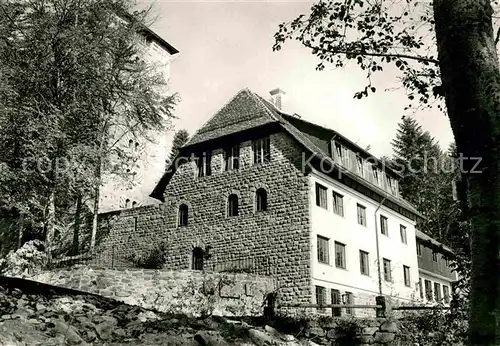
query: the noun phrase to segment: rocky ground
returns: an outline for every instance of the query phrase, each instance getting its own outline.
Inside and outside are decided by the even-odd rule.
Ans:
[[[258,326],[252,325],[244,321],[232,321],[222,318],[213,317],[200,319],[183,316],[163,314],[128,305],[103,297],[88,295],[34,293],[0,284],[0,345],[16,346],[21,345],[168,345],[176,346],[203,345],[314,345],[309,341],[301,343],[292,336],[279,333],[274,329],[262,323]]]

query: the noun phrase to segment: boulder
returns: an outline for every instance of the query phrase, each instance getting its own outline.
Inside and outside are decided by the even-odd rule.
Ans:
[[[43,314],[47,309],[48,308],[44,305],[40,303],[36,303],[35,308],[38,313]]]
[[[286,343],[260,330],[254,329],[250,329],[248,333],[250,338],[255,345],[260,346],[281,345],[285,345]]]
[[[197,332],[194,336],[194,340],[198,342],[199,345],[204,346],[229,346],[229,345],[224,339],[221,335],[213,331],[199,331],[201,332]]]
[[[324,329],[317,327],[311,327],[313,328],[309,328],[306,332],[306,335],[308,335],[312,337],[321,337],[325,336],[326,333],[325,333]]]
[[[306,346],[320,346],[320,345],[310,340],[306,340],[305,343]]]
[[[375,327],[366,327],[362,329],[362,335],[367,335],[372,336],[377,332],[379,328]]]
[[[103,315],[102,317],[102,321],[113,327],[117,325],[118,324],[118,320],[114,317],[109,315]]]
[[[391,342],[395,339],[395,335],[394,333],[384,332],[377,332],[375,336],[375,340],[373,341],[380,343],[387,343]]]
[[[58,320],[56,320],[55,322],[54,320],[55,329],[56,329],[58,333],[63,335],[65,339],[67,344],[72,345],[76,345],[83,344],[85,343],[83,339],[79,336],[75,328],[74,327],[63,322]]]
[[[284,334],[278,331],[274,328],[268,325],[266,325],[264,329],[265,329],[266,332],[275,338],[285,341],[290,342],[295,340],[295,339],[292,335]]]
[[[359,338],[359,342],[362,344],[372,344],[374,341],[375,340],[373,336],[371,335],[361,335]]]
[[[113,326],[106,322],[101,322],[103,323],[100,323],[95,326],[95,330],[99,339],[104,340],[102,341],[107,341],[111,339],[111,335],[113,328]]]
[[[385,332],[396,333],[398,329],[397,326],[398,325],[394,322],[386,322],[380,326],[380,330],[383,332]]]
[[[335,339],[337,337],[337,333],[335,329],[331,329],[326,333],[326,337],[329,339]]]

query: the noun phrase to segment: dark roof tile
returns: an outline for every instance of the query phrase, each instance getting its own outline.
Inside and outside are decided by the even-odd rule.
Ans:
[[[184,146],[188,146],[196,144],[216,138],[231,134],[251,128],[261,126],[268,123],[277,122],[270,115],[263,103],[259,100],[257,96],[247,89],[244,89],[239,92],[227,103],[210,118],[193,136]]]

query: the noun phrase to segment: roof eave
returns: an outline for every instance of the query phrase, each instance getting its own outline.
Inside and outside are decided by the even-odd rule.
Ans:
[[[145,26],[143,28],[144,33],[145,32],[151,36],[157,41],[159,45],[172,55],[179,53],[179,50],[178,50],[157,34],[151,29]]]
[[[179,51],[165,40],[157,34],[151,29],[145,25],[141,23],[141,29],[149,35],[150,35],[166,50],[172,55],[179,53]],[[124,12],[116,14],[121,17],[123,18],[121,19],[130,20],[135,18],[132,14],[125,12]]]
[[[430,236],[419,230],[416,230],[415,235],[416,233],[416,238],[417,238],[425,242],[429,242],[434,246],[438,247],[454,255],[455,253],[452,249],[436,240]]]
[[[298,121],[317,127],[321,129],[333,133],[334,137],[339,137],[350,145],[354,147],[361,152],[374,158],[378,163],[382,164],[386,168],[393,174],[401,178],[403,177],[401,173],[395,171],[386,165],[379,159],[371,154],[367,151],[338,132],[332,129],[322,126],[294,116],[283,112],[283,111],[276,109],[282,116],[286,116]]]

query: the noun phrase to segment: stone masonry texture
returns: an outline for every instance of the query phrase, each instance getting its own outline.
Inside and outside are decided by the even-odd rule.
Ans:
[[[116,299],[125,303],[163,312],[181,313],[197,316],[206,313],[229,316],[234,315],[258,316],[262,315],[262,306],[263,298],[268,292],[272,292],[276,287],[275,281],[269,277],[239,273],[220,273],[189,270],[174,271],[162,270],[130,269],[111,269],[83,267],[39,272],[28,276],[30,280],[82,291]]]
[[[181,165],[171,179],[164,194],[165,202],[161,204],[102,214],[100,218],[98,240],[99,259],[104,258],[116,264],[126,264],[125,258],[135,251],[143,251],[153,244],[164,242],[167,247],[166,269],[190,269],[192,265],[192,250],[197,247],[209,250],[211,257],[205,260],[204,269],[214,269],[226,263],[251,262],[254,273],[274,276],[278,281],[280,298],[285,302],[310,303],[312,290],[310,276],[311,247],[309,217],[308,180],[302,169],[302,147],[285,132],[277,132],[270,135],[271,161],[260,165],[252,165],[252,141],[240,142],[240,169],[233,171],[223,171],[223,149],[212,147],[212,176],[196,177],[196,163],[191,160]],[[268,210],[263,212],[255,212],[255,191],[261,187],[267,190]],[[237,194],[239,202],[239,216],[227,217],[227,201],[230,194]],[[178,227],[178,208],[183,203],[189,206],[188,226]]]

